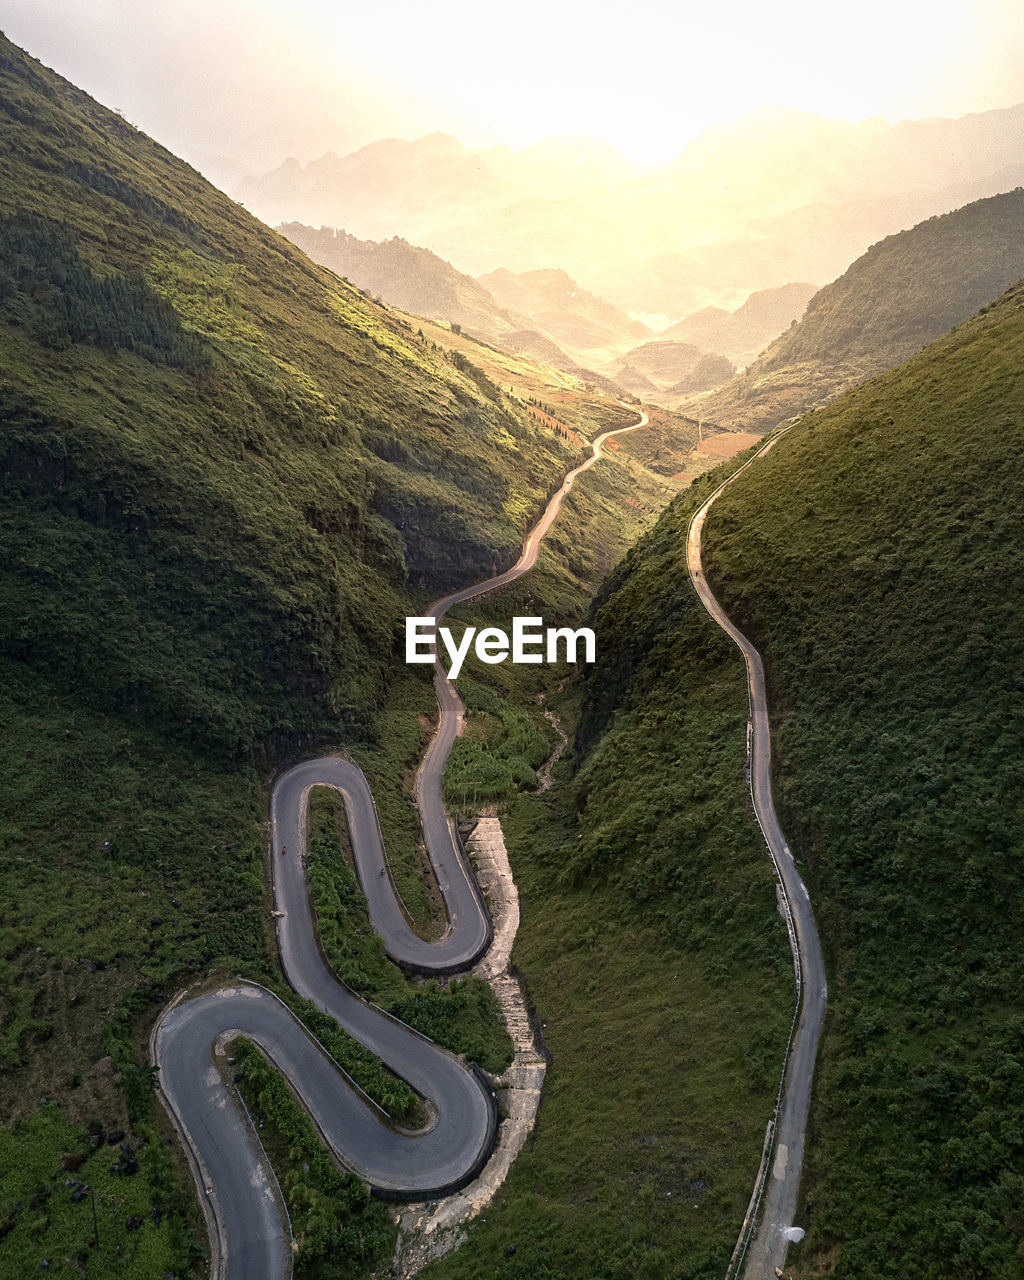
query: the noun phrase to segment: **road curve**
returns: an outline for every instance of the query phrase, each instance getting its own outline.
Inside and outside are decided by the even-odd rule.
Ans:
[[[426,845],[448,911],[448,926],[443,939],[428,944],[414,934],[392,887],[372,797],[364,774],[351,762],[334,756],[300,763],[277,778],[271,800],[271,866],[282,969],[292,988],[330,1015],[425,1098],[432,1118],[417,1134],[396,1130],[275,995],[256,984],[243,981],[191,998],[183,992],[163,1011],[151,1035],[151,1057],[158,1070],[161,1095],[183,1142],[198,1186],[211,1241],[211,1276],[216,1280],[281,1280],[291,1274],[291,1235],[280,1191],[254,1131],[222,1077],[223,1043],[240,1034],[252,1039],[284,1073],[338,1159],[384,1195],[444,1195],[471,1180],[486,1161],[496,1130],[496,1110],[489,1086],[458,1059],[357,996],[334,976],[320,953],[304,869],[308,791],[315,785],[329,785],[344,797],[357,869],[373,924],[396,961],[423,972],[452,972],[471,965],[490,945],[490,919],[460,843],[444,811],[442,785],[446,757],[463,724],[465,706],[435,658],[439,723],[417,775],[417,798]],[[526,541],[520,560],[506,572],[445,597],[430,608],[438,621],[454,605],[500,588],[533,567],[542,541],[578,475],[595,465],[608,438],[647,425],[648,417],[640,410],[638,423],[596,437],[589,457],[566,476]]]
[[[742,651],[746,667],[750,708],[749,762],[753,807],[775,864],[794,957],[797,1011],[784,1065],[779,1101],[769,1129],[762,1166],[728,1275],[736,1274],[742,1265],[744,1280],[766,1280],[782,1268],[789,1242],[784,1235],[795,1215],[815,1060],[828,997],[824,962],[809,895],[779,824],[773,802],[770,775],[770,731],[762,660],[757,650],[727,616],[708,585],[701,562],[701,538],[707,513],[719,494],[753,462],[765,455],[785,433],[779,432],[712,494],[691,519],[687,537],[687,565],[690,578],[706,610]]]
[[[416,796],[429,855],[436,866],[435,849],[444,850],[446,843],[447,822],[443,801],[443,779],[445,764],[455,738],[461,734],[464,722],[465,706],[435,651],[435,691],[439,708],[439,724],[425,754],[416,777]],[[484,581],[449,594],[430,606],[426,616],[433,616],[438,624],[449,609],[497,590],[522,576],[535,565],[541,544],[578,476],[593,467],[603,454],[605,442],[611,437],[629,433],[648,425],[649,417],[640,407],[634,407],[640,419],[631,426],[603,432],[592,441],[590,457],[567,474],[562,483],[550,499],[541,517],[527,537],[520,557],[511,568]]]

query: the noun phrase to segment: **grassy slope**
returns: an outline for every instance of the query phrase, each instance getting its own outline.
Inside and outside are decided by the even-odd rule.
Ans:
[[[974,313],[1024,274],[1024,190],[1017,189],[930,219],[875,244],[842,275],[813,296],[802,319],[778,339],[746,371],[720,392],[700,402],[701,415],[731,427],[763,430],[903,361]]]
[[[345,1280],[368,1272],[379,1274],[394,1252],[395,1230],[383,1201],[371,1197],[366,1184],[354,1174],[340,1170],[333,1161],[308,1115],[296,1101],[282,1075],[273,1069],[253,1043],[241,1039],[234,1042],[232,1069],[249,1112],[259,1129],[260,1140],[277,1175],[290,1219],[294,1250],[293,1275],[308,1280]]]
[[[1024,371],[1024,287],[1018,286],[912,360],[809,417],[717,503],[708,520],[709,578],[766,655],[776,718],[778,793],[787,832],[806,864],[830,973],[830,1008],[812,1117],[802,1221],[811,1230],[793,1260],[796,1274],[912,1280],[956,1275],[1007,1280],[1024,1275],[1023,1030],[1019,995],[1024,982],[1020,699],[1024,646],[1018,585],[1024,565],[1019,513],[1024,503]]]
[[[341,714],[358,724],[373,710],[387,667],[404,584],[445,585],[512,555],[527,522],[571,453],[530,423],[494,391],[287,244],[138,132],[8,47],[4,54],[4,154],[0,202],[0,238],[4,243],[2,354],[6,473],[17,500],[7,592],[18,611],[7,648],[78,683],[100,684],[98,699],[198,723],[227,747],[246,748],[269,733],[300,732]],[[72,267],[92,282],[115,277],[172,306],[171,319],[199,348],[192,368],[146,359],[100,340],[68,341],[51,333],[64,278]],[[68,244],[57,252],[40,231],[34,250],[11,217],[25,210],[63,228]],[[127,652],[143,627],[150,634],[144,655]],[[58,628],[67,638],[56,655],[51,637]]]
[[[400,1019],[415,1026],[433,1040],[479,1064],[494,1074],[500,1074],[511,1062],[512,1046],[490,989],[479,977],[455,979],[440,989],[435,982],[420,983],[409,979],[388,959],[381,938],[371,929],[352,860],[343,802],[335,791],[316,787],[311,796],[309,824],[309,867],[310,895],[317,913],[319,935],[326,959],[344,982]]]
[[[553,791],[506,800],[505,832],[520,893],[522,920],[515,952],[552,1057],[537,1129],[495,1202],[470,1226],[468,1243],[424,1273],[435,1280],[489,1277],[720,1277],[731,1252],[756,1170],[792,1007],[792,969],[776,906],[770,865],[746,806],[743,765],[746,707],[741,662],[704,616],[678,569],[687,514],[709,482],[703,481],[674,502],[669,513],[615,571],[595,610],[599,660],[585,682],[582,739],[586,751],[577,778],[569,759],[556,766]],[[544,669],[467,666],[469,693],[486,681],[505,699],[505,715],[471,714],[469,728],[499,759],[507,745],[508,705],[543,731],[534,696],[541,690],[570,729],[579,710],[581,681],[570,681],[560,696]],[[558,598],[568,620],[583,618],[587,591],[568,586],[558,547],[551,547],[534,571],[473,619],[497,623]],[[585,547],[594,535],[569,524],[568,541]],[[599,468],[580,481],[579,491],[604,482]],[[696,651],[712,666],[697,673],[690,663]]]
[[[330,227],[315,228],[291,221],[279,229],[308,255],[371,294],[406,312],[464,326],[476,335],[495,339],[517,327],[483,286],[429,251],[396,237],[384,242],[362,240]]]
[[[156,144],[0,39],[0,590],[5,616],[0,652],[0,778],[3,782],[0,982],[2,1118],[28,1117],[39,1098],[55,1099],[79,1136],[85,1128],[128,1129],[142,1163],[135,1192],[142,1203],[175,1210],[152,1220],[153,1248],[125,1276],[184,1271],[190,1245],[145,1071],[145,1029],[156,1007],[187,978],[215,967],[274,979],[261,876],[260,769],[323,742],[350,742],[392,761],[392,742],[374,726],[388,700],[400,617],[429,590],[490,571],[511,557],[532,514],[575,453],[497,392],[488,379],[303,257]],[[89,1204],[71,1201],[56,1161],[29,1195],[6,1176],[0,1183],[0,1254],[30,1268],[89,1247]],[[32,1118],[7,1130],[16,1150],[36,1142]]]

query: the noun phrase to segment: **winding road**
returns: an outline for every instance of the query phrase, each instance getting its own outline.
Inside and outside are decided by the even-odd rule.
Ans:
[[[756,815],[774,861],[794,959],[797,1009],[784,1063],[778,1103],[768,1129],[761,1168],[728,1275],[742,1274],[745,1280],[767,1280],[783,1267],[789,1242],[784,1232],[792,1225],[796,1208],[815,1060],[827,1002],[827,987],[823,957],[809,895],[775,813],[770,778],[771,744],[763,665],[759,652],[729,619],[708,585],[701,562],[701,539],[706,516],[715,500],[751,463],[764,456],[782,436],[780,431],[708,498],[691,519],[687,537],[687,564],[690,578],[707,612],[741,649],[746,666],[750,709],[749,759],[752,799]]]
[[[181,992],[161,1014],[151,1036],[151,1057],[158,1070],[160,1094],[183,1142],[198,1187],[211,1241],[211,1276],[216,1280],[281,1280],[291,1274],[291,1234],[281,1194],[252,1125],[223,1077],[224,1045],[240,1034],[252,1039],[287,1078],[337,1158],[384,1195],[431,1198],[462,1186],[476,1175],[489,1155],[497,1128],[494,1098],[486,1081],[456,1058],[357,996],[334,976],[319,951],[303,865],[308,791],[315,785],[331,786],[344,797],[357,870],[372,922],[393,959],[420,972],[449,973],[468,967],[485,952],[491,940],[490,919],[458,838],[444,810],[442,788],[445,760],[464,720],[465,706],[435,656],[439,725],[417,774],[416,794],[426,845],[447,910],[449,927],[438,942],[425,942],[412,932],[391,882],[372,797],[363,773],[349,761],[334,756],[299,763],[275,780],[271,806],[271,867],[282,969],[293,989],[330,1015],[425,1098],[431,1118],[424,1130],[413,1133],[396,1130],[277,997],[257,984],[242,981],[196,996]],[[648,416],[640,410],[638,423],[598,435],[586,460],[567,475],[527,539],[518,562],[506,572],[442,598],[429,611],[438,621],[456,604],[482,596],[518,578],[535,564],[541,543],[577,477],[600,459],[606,439],[648,425]]]

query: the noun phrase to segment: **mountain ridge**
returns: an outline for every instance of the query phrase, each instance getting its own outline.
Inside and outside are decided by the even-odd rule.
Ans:
[[[733,307],[754,291],[798,279],[832,279],[877,238],[1005,187],[1008,170],[1024,172],[1024,105],[947,120],[914,121],[892,126],[870,121],[871,153],[863,144],[866,125],[791,114],[731,123],[732,143],[712,156],[710,138],[690,143],[673,162],[639,176],[610,171],[610,182],[574,184],[573,165],[544,169],[520,182],[494,176],[483,152],[450,149],[432,174],[406,161],[378,172],[360,151],[342,160],[335,178],[316,184],[312,168],[253,179],[237,193],[272,223],[287,220],[342,226],[360,237],[379,239],[397,234],[434,251],[471,275],[503,267],[517,273],[558,265],[588,289],[633,312],[677,317],[709,304]],[[816,221],[829,208],[848,225],[837,244]],[[687,284],[686,263],[694,255],[707,259],[702,277]],[[354,187],[358,173],[378,190],[369,201]],[[670,273],[656,265],[662,256],[678,263]],[[402,154],[409,158],[420,144],[410,143]]]
[[[798,1216],[808,1236],[789,1250],[787,1275],[914,1280],[965,1273],[989,1280],[1019,1275],[1024,1224],[1016,1208],[1024,1178],[1019,1089],[1024,1033],[1015,995],[1024,981],[1021,921],[1024,814],[1017,773],[1024,642],[1017,582],[1023,565],[1021,452],[1024,447],[1024,286],[1022,280],[908,360],[801,418],[714,502],[702,535],[704,568],[715,595],[764,657],[773,722],[774,793],[782,825],[804,870],[826,952],[830,1013],[822,1040]],[[701,851],[707,807],[722,803],[728,786],[709,783],[728,740],[707,734],[699,760],[681,769],[680,754],[702,736],[684,721],[719,670],[713,640],[686,632],[694,597],[683,554],[694,497],[687,491],[674,501],[607,580],[593,601],[591,621],[604,638],[604,667],[586,677],[577,737],[577,825],[568,839],[562,878],[614,880],[659,912],[675,885],[722,872],[721,845],[736,829],[719,822],[713,852]],[[715,897],[721,915],[748,910],[752,898],[737,890]],[[705,914],[689,936],[706,946]],[[783,968],[790,958],[781,938],[775,960]]]
[[[829,969],[830,1023],[823,1040],[800,1222],[809,1230],[791,1263],[811,1274],[898,1276],[907,1280],[964,1271],[993,1280],[1019,1273],[1024,1227],[1010,1207],[1024,1179],[1024,1160],[1016,1138],[1021,1096],[1013,1083],[1022,1056],[1021,1019],[1007,1014],[1024,977],[1019,915],[1023,816],[1014,767],[1023,659],[1019,596],[1008,589],[1024,561],[1020,524],[1024,321],[1024,281],[901,364],[803,418],[717,502],[705,528],[705,565],[710,585],[763,654],[778,718],[777,791],[787,832],[806,864]]]
[[[736,379],[700,402],[701,414],[724,425],[761,431],[899,363],[984,306],[1024,272],[1024,188],[1019,188],[932,218],[875,244],[839,278],[813,295],[801,320],[773,343]]]

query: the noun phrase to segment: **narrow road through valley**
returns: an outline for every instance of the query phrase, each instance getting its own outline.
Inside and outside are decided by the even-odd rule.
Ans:
[[[334,756],[303,762],[285,772],[274,782],[271,813],[271,866],[282,968],[293,988],[335,1019],[423,1096],[432,1115],[428,1126],[415,1134],[396,1130],[275,995],[256,984],[240,981],[193,998],[183,992],[164,1010],[151,1035],[151,1058],[158,1069],[161,1094],[184,1144],[198,1186],[211,1240],[211,1276],[216,1280],[281,1280],[291,1274],[291,1233],[280,1192],[255,1133],[222,1075],[224,1045],[239,1034],[254,1040],[287,1078],[338,1159],[384,1194],[430,1199],[471,1181],[488,1157],[496,1131],[496,1109],[489,1085],[455,1057],[355,995],[334,976],[319,951],[304,869],[308,792],[315,785],[331,786],[344,797],[356,865],[371,919],[390,955],[405,965],[424,972],[449,973],[468,967],[486,951],[492,937],[487,911],[459,841],[444,811],[442,785],[446,757],[463,724],[465,706],[435,657],[439,723],[417,775],[417,800],[427,849],[448,911],[448,929],[440,941],[428,943],[414,935],[392,888],[372,796],[364,774],[349,761]],[[587,459],[567,475],[527,539],[520,559],[506,572],[442,598],[430,610],[438,622],[453,605],[491,593],[534,566],[542,540],[578,476],[600,459],[606,439],[648,425],[648,416],[638,409],[639,422],[598,436]]]
[[[751,790],[755,813],[769,847],[778,875],[794,959],[798,1015],[784,1061],[779,1104],[770,1126],[770,1140],[729,1273],[743,1265],[743,1280],[770,1280],[783,1265],[789,1242],[784,1233],[794,1223],[815,1060],[826,1007],[827,989],[823,957],[809,896],[775,814],[770,777],[770,734],[763,666],[759,652],[729,619],[709,587],[701,564],[701,537],[708,510],[727,485],[776,444],[782,433],[774,437],[712,494],[692,518],[687,536],[687,565],[692,582],[707,612],[740,648],[746,664],[751,723],[750,742]]]

